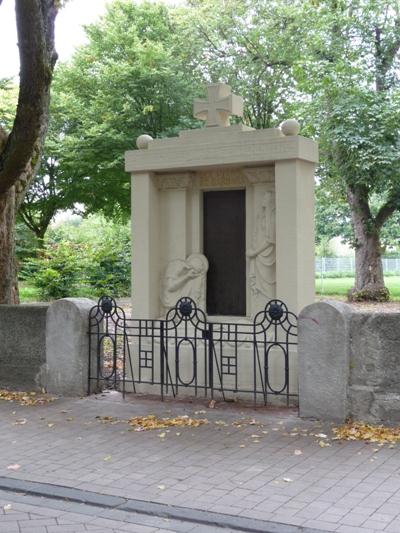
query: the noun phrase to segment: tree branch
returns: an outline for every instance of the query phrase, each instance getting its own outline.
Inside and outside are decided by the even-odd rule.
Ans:
[[[379,210],[375,218],[375,222],[376,226],[380,229],[388,219],[396,210],[400,209],[400,192],[396,193],[393,193],[388,200]]]

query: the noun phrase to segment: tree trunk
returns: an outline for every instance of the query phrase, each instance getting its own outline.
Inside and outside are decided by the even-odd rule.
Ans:
[[[15,0],[19,52],[20,58],[20,83],[17,110],[12,130],[8,137],[0,127],[0,304],[18,303],[18,294],[16,278],[16,268],[14,230],[16,212],[23,199],[24,195],[39,167],[42,149],[47,129],[51,79],[57,56],[54,45],[54,25],[56,16],[61,3],[57,0]]]
[[[7,192],[0,195],[0,248],[1,252],[0,257],[0,303],[11,303],[15,304],[19,303],[19,297],[16,280],[17,278],[16,273],[15,246],[15,190],[12,186]]]
[[[355,238],[355,254],[356,272],[355,285],[349,292],[349,299],[352,301],[372,300],[377,301],[387,301],[389,298],[389,292],[384,283],[383,270],[381,256],[382,249],[380,241],[380,226],[377,224],[370,211],[368,203],[368,191],[364,186],[349,188],[348,193],[348,198],[351,209],[352,222]]]

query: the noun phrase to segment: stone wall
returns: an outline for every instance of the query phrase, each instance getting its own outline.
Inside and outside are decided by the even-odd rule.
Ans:
[[[44,371],[46,360],[46,321],[47,305],[22,305],[18,306],[0,305],[0,386],[24,390],[40,390],[44,385]]]
[[[86,394],[87,388],[88,360],[88,314],[95,302],[85,298],[66,298],[49,305],[44,304],[11,306],[7,305],[0,305],[0,388],[8,388],[18,390],[37,391],[44,389],[52,393],[73,396]]]
[[[306,307],[299,316],[299,393],[300,415],[341,422],[348,418],[372,422],[400,422],[400,313],[361,312],[349,305],[338,302],[328,301],[316,303]]]

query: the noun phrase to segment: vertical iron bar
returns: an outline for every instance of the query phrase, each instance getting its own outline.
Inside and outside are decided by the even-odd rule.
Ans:
[[[208,372],[209,370],[209,385],[211,393],[211,397],[213,400],[214,396],[214,392],[213,371],[213,325],[211,322],[209,325],[209,329],[207,337],[208,343],[208,352],[209,358],[208,356],[209,362],[208,360],[209,367]]]
[[[163,321],[160,321],[160,378],[161,396],[161,400],[164,401],[164,325]]]

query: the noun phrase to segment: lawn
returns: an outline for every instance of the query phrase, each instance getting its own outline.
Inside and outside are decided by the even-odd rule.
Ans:
[[[334,278],[316,279],[316,293],[321,296],[334,296],[345,297],[348,290],[354,285],[354,278],[348,277],[350,278]],[[25,283],[20,283],[19,289],[21,301],[26,303],[39,301],[39,291],[34,287]],[[389,276],[385,278],[385,283],[390,292],[391,298],[394,300],[400,300],[400,276]],[[85,294],[84,296],[97,298],[95,296]]]
[[[316,279],[316,294],[323,296],[346,296],[347,292],[354,284],[354,278],[327,278],[323,279]],[[390,292],[391,298],[394,300],[400,300],[400,276],[389,276],[385,278],[385,283]]]
[[[40,301],[39,293],[39,289],[24,282],[20,282],[19,285],[19,290],[20,298],[21,302],[25,303],[36,302]]]

